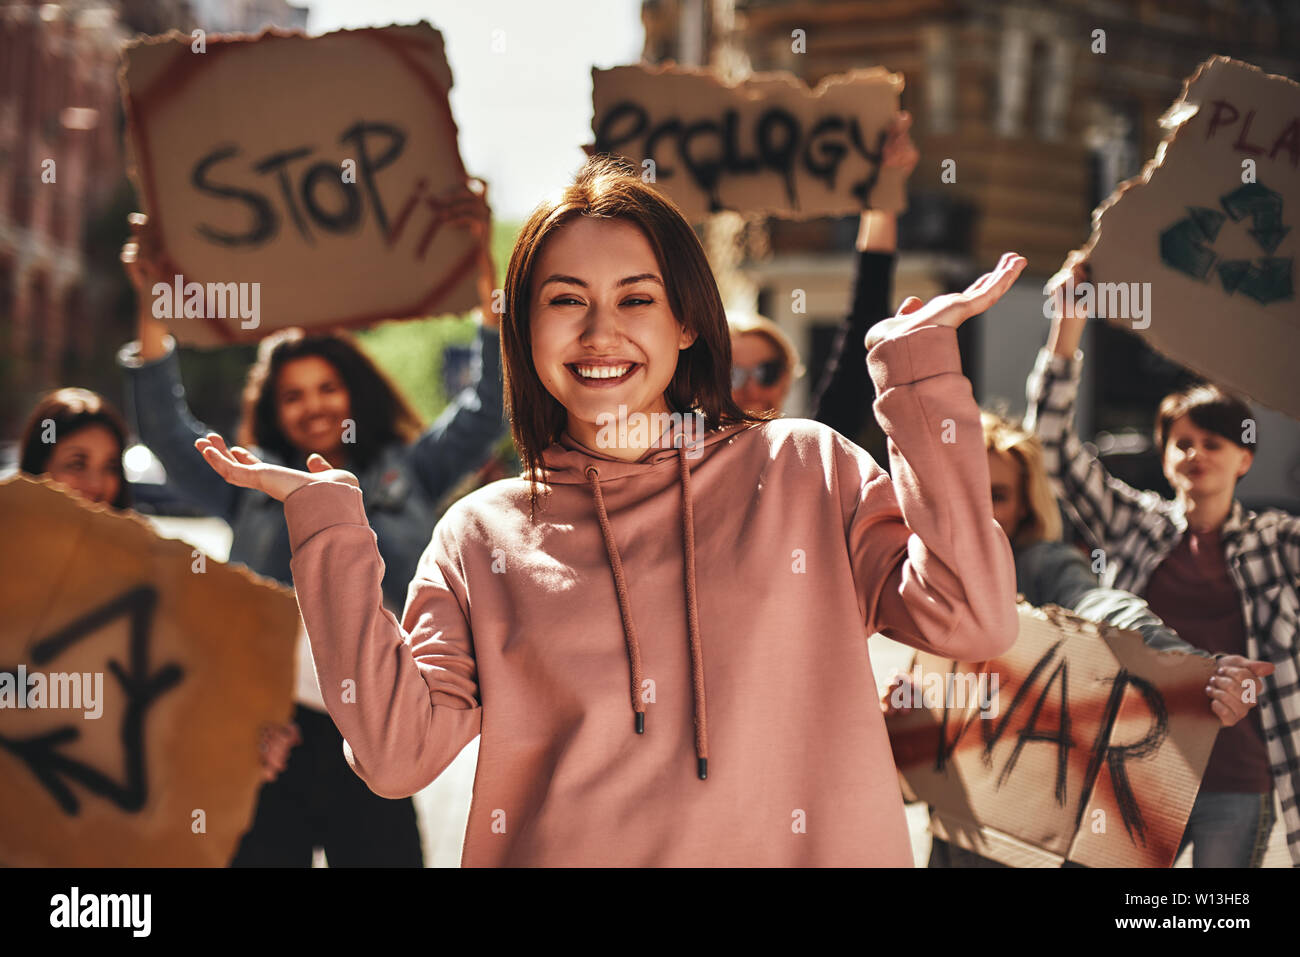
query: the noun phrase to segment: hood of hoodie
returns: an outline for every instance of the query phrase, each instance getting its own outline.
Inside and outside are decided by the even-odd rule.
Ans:
[[[578,441],[566,430],[558,441],[543,452],[543,460],[547,469],[546,480],[548,484],[588,484],[587,467],[597,465],[601,482],[610,482],[638,476],[653,468],[677,468],[678,447],[686,447],[686,458],[691,465],[706,458],[739,433],[762,423],[758,422],[742,422],[709,432],[698,427],[699,418],[692,416],[675,416],[657,442],[657,447],[649,449],[642,457],[634,461],[621,460],[604,452],[589,448]]]

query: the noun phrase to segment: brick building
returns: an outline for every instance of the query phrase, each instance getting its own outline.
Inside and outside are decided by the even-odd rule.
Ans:
[[[13,426],[18,404],[36,390],[54,385],[66,367],[84,365],[91,359],[100,325],[94,317],[104,309],[103,291],[88,264],[85,250],[86,226],[110,202],[122,179],[116,68],[118,47],[126,34],[114,8],[87,2],[58,5],[25,2],[0,4],[0,356],[5,426]]]
[[[126,213],[138,207],[123,168],[123,121],[117,77],[121,47],[131,36],[200,27],[211,32],[255,32],[264,26],[305,27],[306,11],[281,0],[62,0],[56,4],[29,0],[0,0],[0,436],[14,438],[38,393],[63,385],[81,385],[117,398],[121,381],[112,354],[132,333],[134,304],[116,255],[127,234]]]

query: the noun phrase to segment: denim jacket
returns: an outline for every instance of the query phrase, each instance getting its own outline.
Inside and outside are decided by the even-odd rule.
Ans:
[[[420,556],[430,541],[439,502],[468,472],[483,464],[504,430],[499,334],[480,325],[475,352],[476,379],[448,407],[439,419],[411,445],[393,444],[381,450],[358,477],[369,522],[376,535],[385,568],[383,590],[386,604],[400,614]],[[174,488],[196,506],[229,523],[234,533],[229,561],[242,563],[260,574],[292,586],[290,544],[282,504],[262,493],[226,484],[194,448],[194,441],[211,430],[195,419],[187,406],[175,349],[156,361],[144,362],[138,358],[138,343],[130,343],[119,352],[118,362],[126,371],[128,409],[141,440],[161,461]],[[278,457],[254,450],[264,461],[304,469],[306,461],[282,462]]]
[[[1082,618],[1140,632],[1147,646],[1163,651],[1176,651],[1210,657],[1208,653],[1187,643],[1154,614],[1144,600],[1126,591],[1100,586],[1085,557],[1079,550],[1062,541],[1046,541],[1013,549],[1018,589],[1027,601],[1036,607],[1051,604],[1068,610]]]

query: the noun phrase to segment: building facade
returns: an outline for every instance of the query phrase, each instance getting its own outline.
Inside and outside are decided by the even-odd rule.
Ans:
[[[121,47],[134,35],[201,28],[211,32],[255,32],[266,26],[305,27],[306,10],[279,0],[75,0],[0,0],[0,435],[14,439],[25,413],[41,392],[64,385],[84,386],[116,398],[121,386],[112,353],[132,334],[134,302],[116,255],[127,234],[126,213],[139,207],[123,166],[123,119],[118,82]]]

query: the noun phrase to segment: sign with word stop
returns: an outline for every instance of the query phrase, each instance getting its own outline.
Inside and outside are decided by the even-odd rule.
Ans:
[[[465,312],[477,304],[476,275],[481,240],[452,211],[470,195],[448,99],[452,80],[439,32],[426,24],[339,32],[317,37],[268,31],[256,38],[171,34],[134,43],[126,49],[122,80],[133,172],[160,247],[168,283],[155,286],[155,315],[168,321],[179,341],[202,346],[258,339],[284,326],[356,327],[382,320]]]
[[[756,74],[737,86],[724,83],[712,71],[675,67],[622,66],[611,69],[593,69],[594,141],[587,151],[623,156],[637,168],[645,181],[657,184],[694,223],[721,209],[802,218],[855,213],[869,207],[898,212],[905,208],[905,171],[881,166],[887,128],[897,110],[904,77],[877,67],[826,78],[814,91],[790,73]]]
[[[261,782],[258,743],[261,724],[287,722],[292,714],[297,605],[290,590],[206,558],[182,542],[161,539],[140,519],[76,499],[51,483],[18,477],[0,484],[0,524],[6,531],[0,550],[0,808],[0,863],[11,866],[226,866],[251,822]]]
[[[1139,176],[1123,184],[1096,212],[1089,247],[1093,278],[1101,283],[1148,290],[1148,318],[1131,325],[1126,314],[1108,316],[1118,326],[1137,329],[1152,348],[1223,386],[1300,419],[1300,389],[1296,389],[1295,356],[1300,355],[1300,306],[1296,298],[1296,261],[1300,243],[1300,113],[1300,83],[1218,55],[1201,64],[1161,122],[1171,130]]]
[[[934,835],[1003,863],[1018,866],[1059,866],[1066,861],[1089,866],[1171,867],[1220,726],[1204,690],[1217,664],[1208,657],[1149,649],[1139,634],[1086,621],[1054,607],[1039,609],[1020,604],[1018,640],[1006,654],[987,662],[954,662],[926,654],[917,655],[910,696],[887,721],[897,767],[912,795],[931,804]]]

